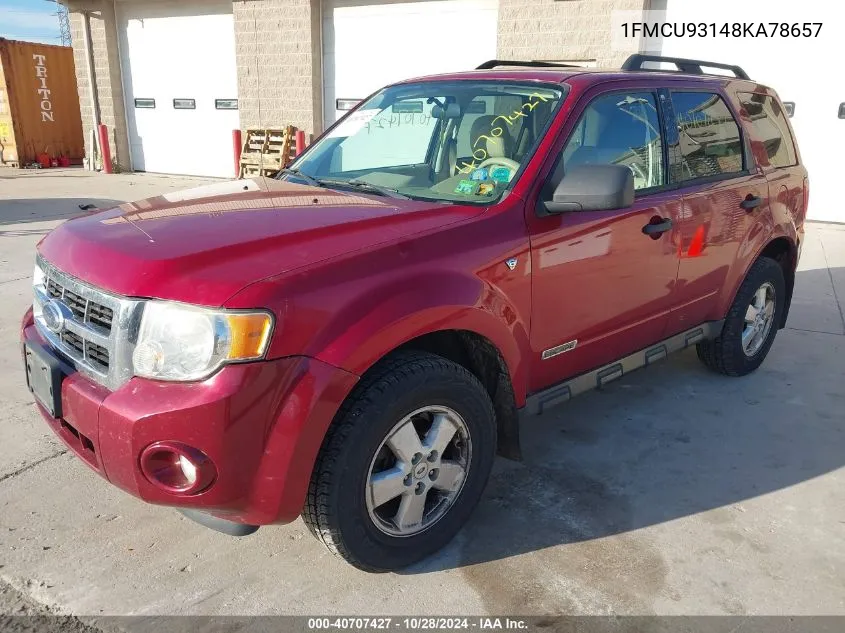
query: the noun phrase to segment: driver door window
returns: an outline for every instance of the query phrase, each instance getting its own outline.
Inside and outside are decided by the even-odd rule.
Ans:
[[[634,175],[635,189],[640,190],[665,185],[665,175],[659,119],[654,94],[650,92],[616,92],[601,96],[592,101],[582,115],[563,151],[564,171],[576,165],[601,164],[626,165]]]

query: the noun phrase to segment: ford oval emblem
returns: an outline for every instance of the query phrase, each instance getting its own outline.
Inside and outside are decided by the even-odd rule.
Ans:
[[[44,304],[42,308],[42,316],[44,323],[48,330],[57,334],[63,330],[67,319],[72,318],[72,313],[68,307],[63,302],[53,299]]]

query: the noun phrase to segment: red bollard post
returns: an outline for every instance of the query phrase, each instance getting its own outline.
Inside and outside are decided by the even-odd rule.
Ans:
[[[240,176],[240,157],[242,149],[242,134],[240,129],[236,129],[232,131],[232,143],[234,162],[235,179]]]
[[[102,164],[102,171],[107,174],[112,174],[113,172],[107,126],[103,124],[98,124],[98,132]]]
[[[299,156],[305,149],[305,134],[303,130],[297,130],[295,135],[296,143],[296,156]]]

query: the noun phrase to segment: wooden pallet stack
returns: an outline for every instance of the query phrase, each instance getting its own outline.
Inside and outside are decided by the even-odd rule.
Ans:
[[[288,126],[283,129],[246,129],[240,159],[239,178],[261,175],[271,177],[275,176],[277,172],[289,164],[295,156],[295,135],[297,128],[293,126]]]

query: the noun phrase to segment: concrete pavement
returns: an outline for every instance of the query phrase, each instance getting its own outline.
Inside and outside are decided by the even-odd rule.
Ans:
[[[802,257],[789,328],[780,332],[768,360],[753,376],[734,380],[707,372],[690,350],[527,422],[523,434],[525,459],[521,464],[498,460],[483,502],[459,537],[440,554],[401,574],[367,575],[328,555],[300,523],[263,529],[244,540],[224,536],[190,523],[173,510],[143,504],[105,483],[55,440],[34,409],[24,383],[18,347],[18,321],[29,302],[34,245],[41,236],[90,200],[123,201],[202,183],[198,180],[138,175],[101,176],[79,171],[15,172],[0,171],[0,571],[0,580],[31,600],[68,614],[135,614],[845,614],[845,319],[845,227],[811,224]]]

